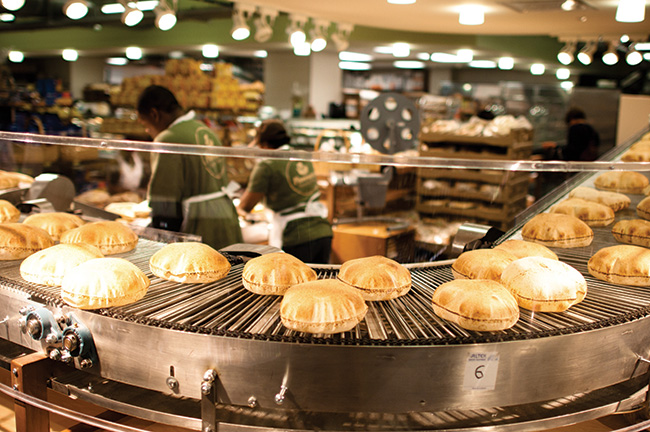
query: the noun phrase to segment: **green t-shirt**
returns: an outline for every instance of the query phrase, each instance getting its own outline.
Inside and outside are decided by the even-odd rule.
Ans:
[[[247,187],[250,192],[260,193],[264,195],[265,206],[284,215],[304,210],[304,205],[318,190],[317,180],[312,163],[305,161],[273,160],[263,160],[258,163],[253,170]],[[290,221],[285,228],[283,235],[283,246],[293,246],[309,242],[320,238],[332,236],[331,226],[327,220],[319,217],[308,217]],[[296,207],[292,210],[287,210]]]

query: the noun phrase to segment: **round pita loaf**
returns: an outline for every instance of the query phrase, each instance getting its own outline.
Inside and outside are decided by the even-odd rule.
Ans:
[[[455,279],[487,279],[499,282],[501,278],[501,273],[509,264],[518,258],[508,251],[496,249],[480,249],[464,252],[460,255],[452,265],[451,270]]]
[[[221,279],[226,276],[231,267],[227,259],[217,251],[208,245],[196,242],[181,242],[168,244],[151,256],[149,263],[152,273],[160,278],[181,283],[208,283]]]
[[[595,227],[606,226],[610,224],[614,221],[615,217],[614,211],[608,206],[594,202],[585,200],[578,198],[568,198],[555,205],[550,208],[550,213],[559,213],[577,217],[588,225]]]
[[[592,256],[588,262],[588,269],[590,274],[598,279],[617,284],[640,286],[650,286],[650,250],[642,247],[630,245],[617,245],[608,247],[601,249]]]
[[[576,217],[557,213],[542,213],[535,216],[524,225],[521,233],[524,240],[542,244],[549,247],[555,247],[568,248],[590,246],[594,236],[593,230],[587,224]]]
[[[494,247],[494,249],[503,250],[512,254],[518,259],[530,256],[539,256],[548,258],[558,260],[557,255],[551,250],[545,246],[540,244],[523,240],[512,239],[504,242]]]
[[[34,253],[54,245],[54,241],[48,233],[42,229],[20,223],[6,223],[0,225],[0,260],[13,260],[25,258]]]
[[[409,270],[394,260],[381,256],[372,256],[345,261],[339,270],[338,279],[342,282],[361,291],[361,294],[364,300],[373,301],[389,300],[404,295],[409,292],[411,285],[411,276]]]
[[[281,252],[276,252],[259,256],[248,261],[245,265],[242,274],[242,283],[245,288],[257,294],[268,295],[283,295],[291,286],[310,281],[317,280],[317,273],[310,267],[297,258],[289,254]]]
[[[650,183],[647,177],[638,172],[630,171],[609,171],[600,175],[594,180],[594,184],[597,189],[614,192],[634,194],[643,194],[645,189]]]
[[[628,208],[631,202],[630,198],[623,194],[615,192],[604,191],[600,191],[593,188],[580,186],[574,189],[567,195],[571,198],[578,198],[603,204],[611,208],[615,212]]]
[[[63,279],[67,272],[73,269],[80,264],[94,258],[102,258],[103,256],[99,249],[91,245],[85,244],[58,244],[37,252],[24,259],[20,266],[20,273],[22,278],[29,282],[50,286],[61,286]]]
[[[54,212],[50,213],[39,213],[28,216],[23,222],[25,224],[35,226],[43,229],[49,233],[55,241],[59,241],[61,235],[65,232],[78,227],[84,225],[85,221],[78,216],[73,214],[62,212]]]
[[[60,243],[85,243],[93,245],[99,248],[104,255],[109,255],[131,251],[135,248],[138,242],[138,236],[127,226],[119,222],[113,221],[100,221],[86,224],[74,229],[64,232],[61,236]]]
[[[618,242],[636,245],[650,248],[650,221],[639,219],[633,219],[631,220],[623,220],[618,222],[613,226],[612,231],[613,236]]]
[[[0,200],[0,223],[7,223],[18,222],[21,214],[19,210],[11,203],[5,200]]]

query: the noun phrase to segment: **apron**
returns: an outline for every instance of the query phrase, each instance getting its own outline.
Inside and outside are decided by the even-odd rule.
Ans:
[[[320,192],[316,192],[307,201],[306,205],[302,203],[292,207],[285,209],[281,212],[274,212],[271,226],[269,232],[269,239],[268,244],[275,247],[282,248],[283,244],[283,234],[286,227],[289,222],[299,219],[313,217],[320,217],[325,219],[328,215],[328,211],[326,206],[317,199],[320,197]],[[287,214],[303,206],[305,205],[304,211]]]
[[[234,193],[241,187],[238,183],[231,181],[227,186],[218,191],[211,193],[192,196],[183,200],[182,203],[182,210],[183,220],[181,226],[181,231],[186,232],[187,225],[191,217],[189,217],[192,213],[192,207],[207,203],[207,202],[217,200],[225,196],[233,197]]]

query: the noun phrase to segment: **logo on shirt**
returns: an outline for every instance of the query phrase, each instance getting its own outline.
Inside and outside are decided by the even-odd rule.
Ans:
[[[311,196],[317,189],[316,175],[312,165],[310,162],[298,161],[290,161],[286,167],[285,175],[290,188],[297,193],[304,196]]]
[[[226,167],[222,158],[215,156],[202,156],[202,163],[210,175],[216,179],[223,180],[226,178]],[[218,145],[215,137],[212,131],[205,127],[201,127],[196,130],[195,134],[197,143],[208,146],[214,146]]]

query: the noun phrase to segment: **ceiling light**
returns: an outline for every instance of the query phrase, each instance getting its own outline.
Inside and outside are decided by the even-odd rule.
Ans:
[[[130,60],[139,60],[143,57],[142,49],[138,47],[133,46],[131,47],[127,47],[126,50],[126,57]]]
[[[629,35],[625,34],[623,34],[620,38],[620,42],[624,44],[630,41],[630,39]]]
[[[570,70],[567,68],[558,68],[556,72],[556,78],[560,80],[567,80],[570,76]]]
[[[319,52],[325,49],[327,45],[327,38],[326,40],[327,30],[330,26],[330,22],[324,20],[316,19],[314,22],[314,28],[311,32],[311,50],[315,52]]]
[[[416,56],[419,60],[426,61],[430,60],[430,54],[425,52],[420,52],[422,53],[418,53]]]
[[[119,3],[108,3],[101,6],[101,12],[105,14],[123,14],[126,10],[126,2],[119,0]],[[154,10],[158,6],[159,2],[158,0],[142,0],[144,1],[128,2],[128,3],[141,11],[150,11]]]
[[[644,21],[645,15],[645,0],[619,0],[618,6],[616,11],[616,15],[615,19],[619,22],[625,22],[629,23],[636,22],[640,22]]]
[[[111,65],[122,66],[128,64],[128,59],[124,57],[111,57],[106,60],[107,64]]]
[[[613,65],[617,63],[619,59],[618,55],[616,51],[616,47],[614,43],[610,41],[608,49],[603,55],[602,58],[603,63],[607,65]]]
[[[473,59],[473,50],[469,49],[460,49],[457,51],[457,55],[458,61],[468,63],[472,61]]]
[[[489,60],[474,60],[468,63],[468,65],[473,68],[477,68],[488,69],[496,68],[497,65],[496,62]]]
[[[391,4],[400,5],[407,5],[416,3],[416,0],[387,0],[387,3]]]
[[[267,58],[268,56],[268,52],[265,50],[256,50],[253,54],[255,57],[260,58]]]
[[[16,11],[22,8],[25,4],[25,0],[1,0],[1,5],[6,9],[10,11]]]
[[[62,52],[62,58],[67,61],[71,61],[72,62],[77,60],[78,58],[78,53],[76,50],[72,49],[64,49]]]
[[[174,59],[181,59],[185,57],[184,52],[179,50],[169,51],[168,57]]]
[[[557,56],[558,61],[563,64],[567,65],[571,64],[574,60],[574,54],[576,47],[576,41],[567,41],[564,46],[559,52]]]
[[[650,53],[644,53],[643,55],[643,59],[647,60],[645,61],[650,61]]]
[[[543,75],[545,71],[545,65],[540,63],[535,63],[531,65],[530,69],[530,73],[533,75]]]
[[[247,39],[250,35],[250,29],[247,23],[247,21],[255,11],[255,6],[238,3],[234,5],[232,16],[233,26],[231,30],[231,35],[233,39],[239,41]]]
[[[633,45],[635,50],[640,51],[650,51],[650,42],[645,42],[643,43],[637,43]]]
[[[585,45],[580,51],[577,55],[578,61],[584,65],[588,65],[592,63],[593,59],[593,56],[595,52],[597,47],[595,41],[588,41]]]
[[[154,10],[155,14],[155,26],[159,29],[163,31],[167,31],[174,27],[177,21],[175,10],[170,7],[168,3],[164,0],[160,0],[160,2]]]
[[[1,13],[0,16],[0,21],[3,22],[11,22],[15,20],[15,15],[8,13]]]
[[[456,63],[460,61],[456,55],[451,54],[447,53],[435,52],[431,54],[431,61],[441,63]]]
[[[20,51],[9,51],[8,54],[8,60],[14,63],[21,63],[24,59],[24,54]]]
[[[464,83],[462,87],[463,91],[468,92],[470,92],[472,89],[472,85],[468,83]]]
[[[339,23],[337,26],[337,31],[332,34],[331,38],[339,52],[344,51],[348,48],[349,44],[349,38],[352,31],[354,27],[352,24],[343,23]]]
[[[301,44],[294,45],[294,54],[297,56],[309,56],[311,52],[311,44],[305,41]]]
[[[631,49],[626,56],[626,62],[631,66],[635,66],[639,64],[643,60],[643,56],[637,51],[635,49]]]
[[[84,0],[68,0],[63,7],[63,11],[66,16],[71,19],[76,20],[80,19],[87,15],[89,9],[88,6],[88,2]]]
[[[207,58],[217,58],[219,55],[219,49],[217,45],[213,44],[204,44],[202,48],[202,55]]]
[[[502,70],[512,70],[514,67],[514,59],[511,57],[501,57],[498,61],[498,68]]]
[[[260,7],[258,10],[259,16],[255,18],[254,23],[256,28],[256,32],[254,38],[258,42],[262,43],[268,41],[272,37],[273,33],[273,26],[277,17],[279,12],[276,10],[268,8]]]
[[[372,61],[372,56],[365,54],[353,52],[343,51],[339,53],[339,60],[346,62],[365,62]]]
[[[573,82],[569,81],[562,81],[560,84],[561,88],[568,91],[572,89],[574,86]]]
[[[343,61],[339,62],[339,68],[343,70],[369,70],[371,69],[371,65],[367,63]]]
[[[575,9],[577,5],[575,1],[576,0],[567,0],[562,3],[561,8],[566,11],[571,11]]]
[[[399,60],[393,62],[394,67],[402,69],[423,69],[425,68],[425,64],[423,62],[414,60]]]
[[[136,7],[132,7],[130,4],[127,4],[127,0],[120,0],[120,2],[124,7],[124,11],[121,18],[122,23],[130,27],[134,26],[138,24],[143,20],[144,14],[141,10]]]
[[[308,19],[307,17],[299,15],[289,15],[290,23],[286,30],[286,31],[289,36],[289,41],[293,47],[304,44],[306,41],[306,35],[303,29]]]
[[[397,42],[393,44],[393,53],[392,53],[394,57],[400,57],[398,58],[408,57],[410,54],[410,44],[401,42]]]
[[[460,9],[459,18],[459,23],[462,25],[480,25],[484,23],[484,11],[483,7],[476,5],[465,5]]]

